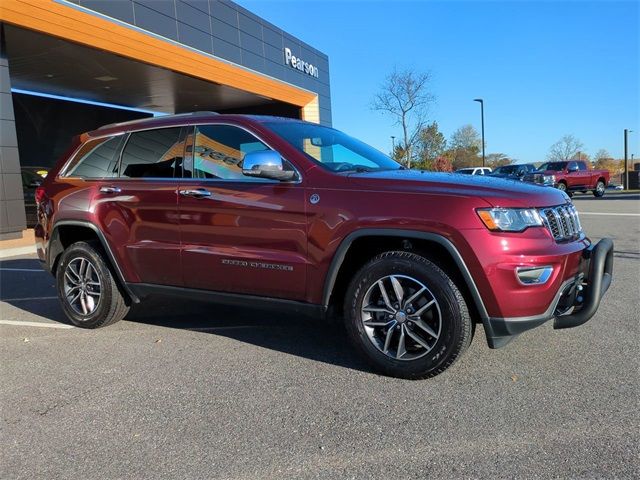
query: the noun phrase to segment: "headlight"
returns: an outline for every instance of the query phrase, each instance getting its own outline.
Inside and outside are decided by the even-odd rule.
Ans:
[[[497,208],[489,208],[487,209],[478,209],[477,212],[481,220],[489,230],[495,231],[520,232],[531,226],[543,226],[543,221],[540,215],[536,209]]]
[[[543,178],[543,184],[546,185],[555,185],[555,180],[556,182],[555,175],[544,175]]]

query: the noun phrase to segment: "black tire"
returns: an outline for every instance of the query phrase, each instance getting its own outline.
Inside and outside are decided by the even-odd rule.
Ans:
[[[606,187],[605,183],[599,180],[596,184],[596,187],[594,191],[593,189],[593,195],[598,198],[600,198],[604,196]]]
[[[346,293],[344,308],[345,323],[349,338],[354,346],[377,371],[390,376],[409,379],[423,379],[437,375],[452,365],[470,345],[473,334],[473,325],[463,296],[452,280],[438,266],[421,256],[407,251],[390,251],[377,256],[369,262],[354,276]],[[407,353],[411,347],[411,353],[418,358],[405,360],[397,358],[400,348],[396,348],[395,358],[375,344],[367,331],[378,332],[375,328],[365,327],[362,309],[365,298],[375,288],[380,288],[377,280],[390,278],[397,275],[405,281],[413,280],[425,287],[431,298],[436,301],[437,312],[427,315],[440,316],[437,339],[433,335],[433,344],[422,347],[405,336],[413,345],[407,344]],[[391,338],[397,335],[400,342],[402,332],[407,331],[412,324],[404,314],[405,307],[400,307],[403,312],[403,324],[398,326],[399,320],[393,320],[396,331]],[[371,314],[367,321],[375,321],[374,315],[382,315],[382,320],[387,321],[386,313]],[[387,338],[390,328],[381,327],[380,336]],[[413,322],[413,334],[419,331]],[[396,292],[392,292],[393,298],[397,298]]]
[[[64,312],[72,323],[79,327],[92,329],[108,326],[122,319],[127,314],[129,307],[122,292],[120,291],[101,246],[98,242],[82,242],[73,243],[62,254],[56,270],[56,283],[58,295]],[[94,278],[99,281],[99,298],[94,304],[93,310],[85,314],[77,310],[71,302],[67,293],[70,279],[65,280],[65,274],[70,275],[76,279],[68,270],[69,264],[73,262],[72,266],[79,263],[83,265],[87,262],[91,265]]]

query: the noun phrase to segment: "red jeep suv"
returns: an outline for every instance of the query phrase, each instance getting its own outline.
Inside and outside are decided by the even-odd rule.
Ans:
[[[79,136],[36,193],[38,221],[36,229],[38,256],[55,276],[61,304],[73,325],[89,328],[102,327],[124,318],[130,305],[152,294],[212,300],[229,304],[287,308],[328,318],[342,318],[354,346],[382,373],[405,378],[427,378],[448,368],[469,346],[476,323],[482,323],[490,348],[498,348],[523,332],[553,319],[555,328],[575,327],[592,318],[612,279],[613,243],[606,238],[594,246],[582,231],[577,212],[565,193],[540,186],[492,178],[407,170],[377,150],[335,129],[291,119],[198,112],[110,125]]]

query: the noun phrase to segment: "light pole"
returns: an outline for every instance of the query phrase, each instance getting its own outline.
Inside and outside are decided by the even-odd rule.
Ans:
[[[482,152],[482,165],[484,168],[485,164],[485,144],[484,121],[484,104],[483,99],[479,98],[473,100],[476,102],[479,102],[481,107],[481,130]]]
[[[395,138],[396,138],[395,136],[391,136],[392,144],[392,157],[395,153]]]
[[[625,190],[629,190],[628,175],[628,133],[633,132],[633,131],[628,129],[624,129],[624,184]]]

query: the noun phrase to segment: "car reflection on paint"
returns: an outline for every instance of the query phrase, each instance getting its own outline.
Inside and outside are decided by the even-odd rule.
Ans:
[[[43,180],[48,175],[49,168],[43,167],[21,166],[22,185],[23,189],[26,218],[26,224],[29,229],[35,226],[37,222],[35,195],[35,191],[38,186],[40,186]]]

